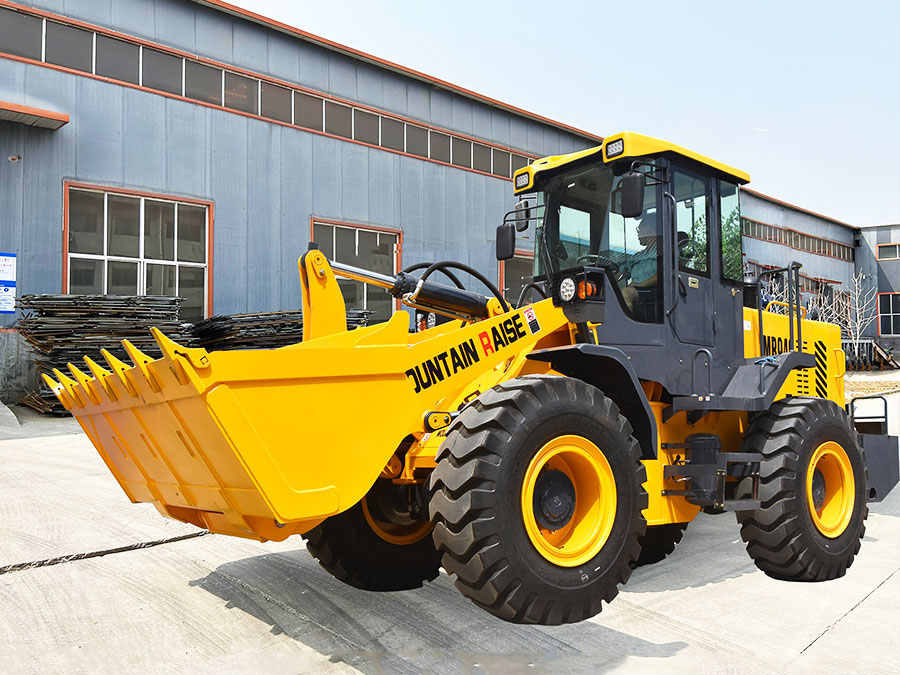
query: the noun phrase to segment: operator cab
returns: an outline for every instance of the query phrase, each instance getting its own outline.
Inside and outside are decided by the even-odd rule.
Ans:
[[[743,268],[738,197],[738,186],[750,180],[746,174],[670,143],[628,132],[609,137],[602,146],[564,156],[548,157],[518,171],[514,178],[515,194],[535,194],[535,200],[535,278],[577,326],[580,342],[620,347],[634,365],[638,378],[661,382],[672,394],[721,390],[714,381],[743,361],[742,290]],[[504,256],[515,227],[505,224],[498,229],[498,257]]]

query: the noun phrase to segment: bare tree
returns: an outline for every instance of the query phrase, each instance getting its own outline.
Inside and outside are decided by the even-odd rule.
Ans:
[[[855,357],[859,358],[859,346],[863,336],[875,319],[875,313],[877,297],[877,290],[872,282],[872,275],[864,274],[861,269],[851,278],[847,292],[848,298],[848,317],[846,333],[846,337],[853,347]]]
[[[848,292],[834,290],[832,286],[810,297],[807,303],[808,318],[838,325],[841,330],[842,337],[849,339],[850,319],[850,301]]]

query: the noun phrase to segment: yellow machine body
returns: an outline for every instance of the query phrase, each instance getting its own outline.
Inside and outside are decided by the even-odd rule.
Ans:
[[[299,262],[304,318],[304,341],[281,349],[212,352],[182,347],[154,329],[163,357],[155,361],[125,342],[132,365],[105,353],[108,369],[85,358],[90,375],[73,366],[46,380],[67,409],[74,415],[132,502],[152,502],[163,514],[219,533],[274,541],[305,532],[359,502],[381,476],[397,483],[420,483],[426,479],[445,436],[450,415],[491,386],[524,374],[551,372],[549,364],[527,358],[535,350],[575,344],[576,328],[549,299],[505,313],[496,299],[488,301],[489,318],[474,322],[453,321],[413,335],[408,332],[408,314],[399,311],[386,323],[348,331],[344,301],[333,271],[324,254],[311,250]],[[700,509],[681,496],[666,496],[663,491],[679,489],[676,479],[664,479],[664,467],[678,461],[680,451],[667,448],[698,432],[719,435],[724,451],[738,451],[747,423],[747,412],[710,412],[691,425],[683,411],[664,422],[665,395],[659,383],[641,382],[657,428],[656,458],[645,459],[649,504],[643,513],[649,525],[689,522]],[[844,359],[838,326],[802,319],[803,350],[816,355],[816,367],[792,371],[776,398],[792,395],[828,398],[843,406]],[[746,174],[657,139],[627,133],[609,137],[602,147],[538,161],[517,173],[516,193],[530,189],[537,174],[593,154],[609,155],[619,144],[627,156],[671,152],[699,161],[738,182],[747,182]],[[752,358],[789,351],[789,316],[772,310],[762,312],[766,354],[760,355],[757,311],[743,310],[744,357]]]
[[[399,482],[420,482],[427,476],[446,431],[434,411],[451,411],[500,382],[528,373],[548,372],[547,364],[526,358],[533,350],[573,343],[572,326],[550,300],[494,316],[476,323],[450,322],[417,334],[409,334],[407,314],[398,312],[389,322],[347,332],[344,304],[333,272],[322,254],[314,255],[302,272],[307,336],[303,343],[278,349],[211,352],[181,347],[154,329],[163,357],[154,361],[126,343],[133,366],[107,355],[109,370],[87,360],[91,376],[70,365],[70,376],[59,372],[50,385],[79,422],[132,502],[151,502],[165,515],[224,534],[276,541],[304,531],[357,503],[381,475]],[[679,452],[662,448],[663,444],[678,443],[693,433],[715,433],[723,439],[723,449],[737,451],[746,425],[746,412],[712,412],[691,426],[682,412],[664,423],[660,387],[649,381],[644,385],[658,429],[657,459],[645,459],[649,505],[644,514],[650,525],[690,521],[700,509],[679,496],[663,497],[662,491],[679,487],[672,479],[663,479],[663,467],[675,461]],[[844,359],[837,326],[803,320],[805,349],[817,354],[817,368],[792,372],[778,396],[820,394],[842,402]],[[776,352],[788,341],[788,316],[764,311],[764,334]],[[745,357],[759,357],[756,311],[744,310]],[[394,454],[401,445],[406,449],[402,462]]]

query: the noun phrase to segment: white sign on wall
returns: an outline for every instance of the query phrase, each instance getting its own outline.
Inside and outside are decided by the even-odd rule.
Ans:
[[[16,284],[16,254],[6,253],[0,253],[0,313],[15,313]]]

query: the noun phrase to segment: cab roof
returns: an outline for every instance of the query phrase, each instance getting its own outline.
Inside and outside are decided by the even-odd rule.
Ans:
[[[551,156],[536,160],[531,164],[514,172],[514,193],[518,194],[532,190],[537,176],[594,155],[606,161],[617,161],[623,158],[634,158],[665,153],[672,153],[705,165],[714,172],[729,178],[742,185],[750,181],[749,174],[672,143],[633,132],[623,132],[606,137],[602,145],[569,154]],[[609,151],[614,153],[610,158]]]

